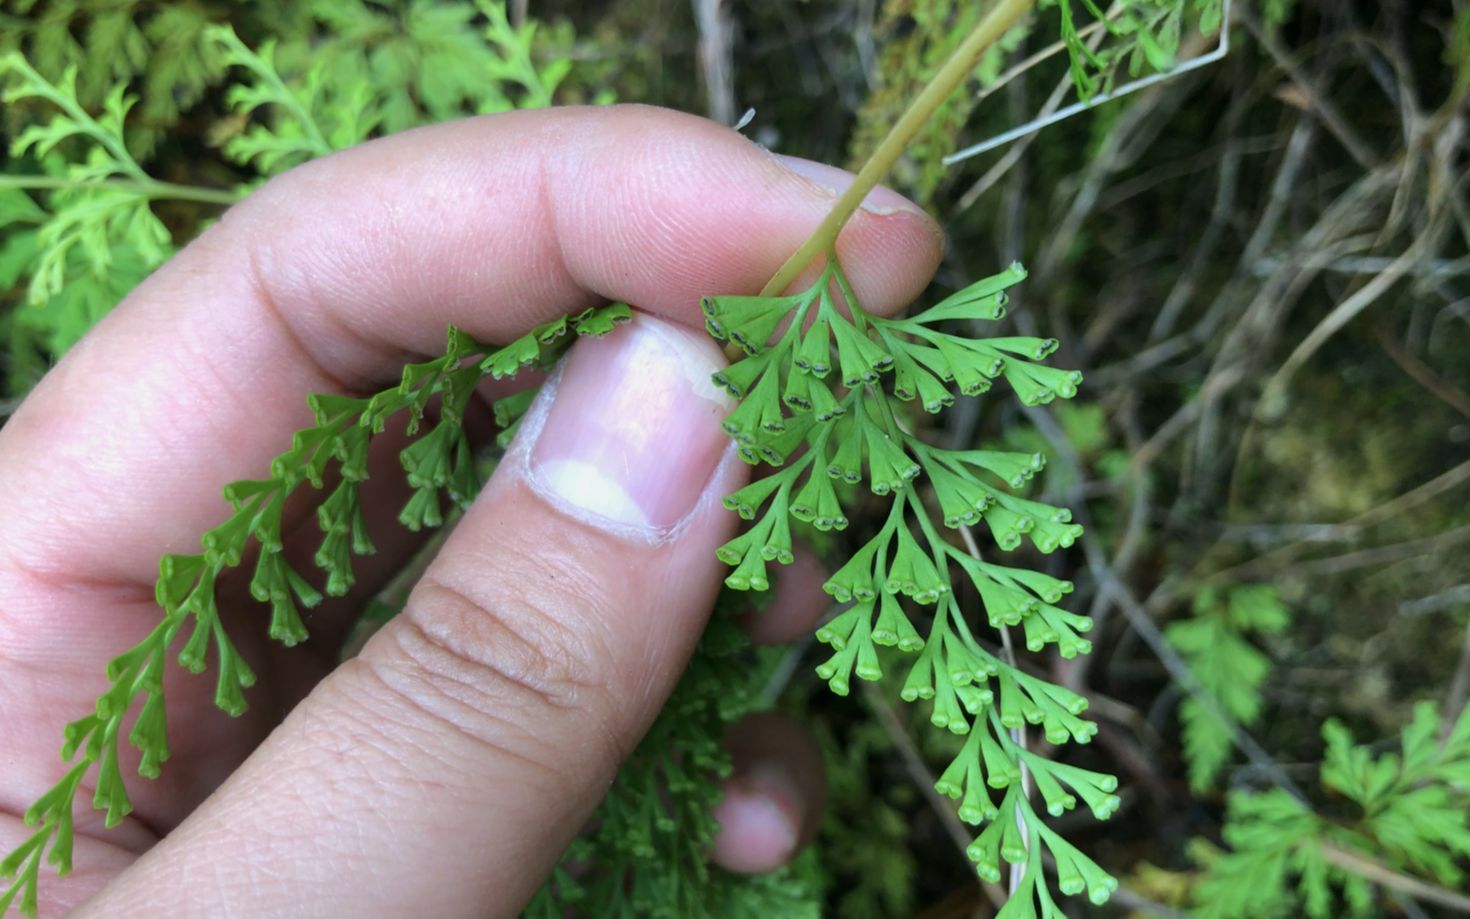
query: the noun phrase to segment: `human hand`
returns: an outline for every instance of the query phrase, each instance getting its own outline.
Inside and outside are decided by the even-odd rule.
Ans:
[[[747,475],[719,429],[727,404],[707,379],[723,357],[700,331],[699,296],[757,290],[825,215],[841,173],[780,160],[713,123],[656,109],[625,107],[509,114],[408,132],[303,166],[259,189],[137,289],[42,381],[0,434],[0,830],[0,852],[28,835],[17,814],[61,775],[58,727],[93,706],[108,660],[157,623],[152,586],[161,554],[189,550],[225,513],[220,484],[258,474],[308,416],[307,392],[365,392],[392,381],[405,358],[434,352],[451,322],[484,342],[506,342],[536,323],[613,298],[641,311],[628,328],[575,345],[559,380],[395,618],[355,657],[338,666],[340,644],[361,607],[419,545],[392,520],[404,496],[391,435],[382,436],[363,495],[377,554],[352,594],[317,608],[307,645],[290,651],[270,643],[242,578],[221,582],[222,613],[260,679],[246,716],[231,720],[212,707],[213,683],[173,668],[166,678],[173,755],[158,781],[133,784],[134,814],[104,834],[99,814],[79,812],[74,876],[43,887],[42,913],[96,915],[509,915],[519,911],[581,828],[682,672],[724,573],[713,553],[736,525],[718,501]],[[819,787],[811,764],[773,729],[745,728],[714,858],[741,871],[775,867],[811,829]],[[933,223],[893,193],[879,192],[842,235],[844,262],[866,306],[890,312],[917,295],[931,275],[941,248]],[[820,609],[816,567],[807,562],[754,628],[776,640],[804,631]],[[293,509],[302,536],[315,527],[309,506]]]

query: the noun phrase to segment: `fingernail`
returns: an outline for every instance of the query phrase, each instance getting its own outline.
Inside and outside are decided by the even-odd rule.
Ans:
[[[602,338],[580,340],[573,348],[555,384],[540,432],[529,454],[530,484],[571,514],[603,528],[629,527],[655,534],[669,530],[690,513],[698,503],[728,446],[720,424],[733,405],[709,377],[724,364],[719,348],[704,336],[641,313],[633,321]]]
[[[760,789],[752,779],[728,787],[724,799],[715,807],[713,815],[721,827],[715,841],[714,861],[729,870],[747,873],[767,872],[784,865],[794,854],[798,844],[799,817],[791,812],[789,803],[781,801],[779,796]]]
[[[785,168],[818,186],[835,199],[852,184],[856,177],[853,173],[827,164],[792,156],[773,154],[778,162]],[[908,212],[927,216],[920,207],[899,193],[884,186],[877,186],[868,193],[861,204],[862,209],[880,216],[886,216],[898,212]]]

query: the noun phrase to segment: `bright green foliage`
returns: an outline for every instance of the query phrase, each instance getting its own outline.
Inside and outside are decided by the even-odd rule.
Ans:
[[[1092,0],[1039,0],[1038,9],[1057,12],[1022,22],[992,47],[982,59],[971,80],[945,100],[907,148],[895,171],[895,183],[921,202],[931,200],[950,174],[942,158],[960,146],[959,138],[975,110],[982,89],[992,88],[1002,76],[1002,66],[1043,21],[1042,34],[1060,35],[1078,95],[1085,101],[1114,87],[1121,67],[1133,76],[1166,70],[1175,64],[1182,36],[1191,28],[1209,34],[1221,28],[1222,0],[1126,0],[1114,5]],[[877,86],[864,98],[849,150],[852,168],[859,168],[908,104],[987,11],[987,4],[949,2],[945,0],[887,0],[875,31],[885,37],[881,59],[872,76]],[[1089,41],[1089,26],[1101,22],[1108,36],[1103,42]],[[1104,15],[1116,6],[1115,16]]]
[[[267,176],[328,152],[350,146],[378,133],[390,133],[471,113],[488,113],[551,105],[556,85],[566,76],[571,63],[563,58],[539,67],[532,61],[533,22],[516,29],[509,22],[502,4],[481,0],[474,3],[413,0],[402,9],[399,5],[335,1],[306,4],[312,19],[329,29],[326,40],[267,41],[252,52],[228,25],[206,28],[204,37],[222,65],[240,68],[245,78],[230,86],[226,96],[233,110],[244,119],[264,108],[265,119],[224,140],[225,155]]]
[[[141,69],[140,116],[144,124],[138,127],[139,140],[129,142],[140,151],[152,150],[154,136],[163,137],[162,129],[150,126],[170,124],[203,100],[208,90],[220,81],[222,75],[216,62],[210,56],[204,34],[219,13],[218,8],[190,2],[162,4],[140,25],[150,49]]]
[[[1224,838],[1233,851],[1214,856],[1197,891],[1198,913],[1204,919],[1255,919],[1306,915],[1313,918],[1383,915],[1372,885],[1362,874],[1343,869],[1339,852],[1380,862],[1393,870],[1419,876],[1452,890],[1464,890],[1464,866],[1470,857],[1470,709],[1461,712],[1455,724],[1444,724],[1431,703],[1421,703],[1401,735],[1398,752],[1375,754],[1372,748],[1355,744],[1346,727],[1331,719],[1322,729],[1327,748],[1320,772],[1322,788],[1341,803],[1330,817],[1315,812],[1283,790],[1231,793]]]
[[[8,233],[0,256],[7,268],[4,280],[28,279],[24,320],[39,330],[53,354],[68,348],[116,299],[172,253],[171,236],[149,207],[149,199],[162,195],[167,187],[149,177],[125,147],[122,125],[133,100],[119,87],[107,95],[100,115],[94,118],[77,103],[76,69],[69,69],[58,84],[49,83],[16,52],[0,58],[1,99],[9,105],[33,100],[51,108],[50,119],[28,126],[11,144],[12,157],[32,157],[44,174],[32,177],[0,176],[0,230],[12,225],[22,228]],[[44,209],[21,188],[40,184],[51,186]],[[62,156],[58,149],[65,144],[79,150],[74,156]]]
[[[866,491],[888,503],[877,532],[831,575],[824,588],[838,603],[852,603],[816,633],[834,652],[816,671],[838,695],[848,695],[853,677],[876,682],[884,674],[884,660],[909,668],[900,697],[929,704],[932,724],[968,739],[935,787],[960,802],[959,817],[985,829],[967,851],[982,879],[997,881],[1004,862],[1026,866],[1025,880],[1007,908],[1009,915],[1060,916],[1041,871],[1043,848],[1056,860],[1059,891],[1104,903],[1117,882],[1045,825],[1020,789],[1029,774],[1053,817],[1084,803],[1102,820],[1118,808],[1115,778],[1046,759],[1023,748],[1019,732],[1036,725],[1051,744],[1088,743],[1097,727],[1079,717],[1087,702],[1076,694],[1032,675],[977,639],[958,594],[972,584],[992,630],[1019,627],[1028,651],[1053,645],[1065,658],[1088,652],[1091,621],[1055,606],[1073,585],[1036,571],[1000,566],[958,547],[942,532],[984,524],[1004,552],[1028,543],[1043,554],[1072,545],[1081,533],[1066,511],[1017,495],[1042,466],[1040,455],[978,450],[945,450],[924,443],[900,419],[904,401],[936,414],[962,396],[980,395],[1002,378],[1028,406],[1074,397],[1082,375],[1039,363],[1059,346],[1053,339],[1017,337],[980,338],[945,330],[1002,318],[1007,289],[1026,277],[1020,264],[966,288],[909,318],[887,319],[863,310],[834,257],[811,289],[784,297],[707,297],[702,304],[711,335],[737,344],[747,355],[713,377],[741,402],[724,423],[743,460],[775,468],[725,500],[725,505],[755,524],[717,551],[733,569],[725,583],[736,590],[767,590],[767,565],[792,562],[792,527],[842,531]]]
[[[157,125],[168,125],[199,102],[222,75],[204,38],[208,27],[230,23],[249,39],[262,34],[274,37],[283,71],[298,75],[317,69],[326,93],[345,103],[359,95],[383,129],[390,133],[467,114],[546,106],[572,64],[564,58],[542,62],[532,51],[539,28],[533,20],[515,28],[509,21],[503,4],[489,0],[315,0],[286,4],[261,4],[251,10],[217,0],[183,0],[162,5],[125,0],[0,0],[0,51],[22,50],[40,73],[56,81],[68,67],[78,67],[78,99],[84,107],[97,106],[115,88],[132,86],[141,97],[140,112],[146,125],[133,140],[138,153],[150,152],[161,135]]]
[[[3,0],[0,4],[0,51],[22,51],[43,77],[58,82],[69,68],[77,71],[77,101],[91,111],[100,106],[109,94],[130,85],[140,94],[139,115],[143,124],[130,138],[130,146],[139,156],[149,153],[163,135],[160,126],[169,124],[200,100],[216,76],[206,64],[200,34],[212,16],[221,15],[222,8],[202,0],[158,5],[132,0]]]
[[[293,166],[383,133],[462,115],[549,105],[571,62],[563,58],[541,64],[533,57],[534,23],[512,27],[502,4],[484,0],[413,0],[407,3],[322,1],[260,12],[278,17],[281,38],[265,39],[254,49],[221,20],[229,10],[201,4],[171,4],[156,11],[128,3],[56,2],[19,24],[0,27],[0,83],[12,125],[25,125],[11,147],[0,185],[0,292],[25,285],[24,306],[11,317],[16,363],[37,350],[36,361],[61,355],[132,288],[174,251],[176,241],[154,210],[160,200],[202,203],[180,243],[251,186]],[[215,125],[209,138],[228,162],[198,169],[244,179],[230,189],[163,182],[149,174],[139,151],[151,150],[160,133],[150,125],[170,125],[220,82],[229,116]],[[140,119],[131,115],[136,85],[144,100]],[[14,390],[34,382],[15,371]]]
[[[549,106],[556,88],[572,66],[565,57],[537,64],[531,55],[537,27],[532,20],[517,28],[510,24],[503,3],[486,0],[409,0],[393,3],[368,0],[316,0],[303,5],[308,16],[328,33],[325,41],[296,38],[282,46],[279,57],[293,69],[310,72],[307,82],[334,87],[336,106],[356,101],[387,134],[467,114]]]
[[[228,25],[207,28],[205,38],[223,66],[241,68],[245,78],[231,85],[225,97],[232,110],[246,122],[261,109],[269,109],[269,125],[258,123],[223,142],[223,153],[241,165],[253,167],[266,177],[366,139],[373,127],[372,115],[367,111],[364,84],[355,84],[355,98],[337,98],[322,81],[320,69],[310,71],[303,86],[295,89],[286,85],[275,66],[275,41],[266,41],[257,52],[248,48]]]
[[[1094,0],[1043,0],[1042,7],[1053,6],[1059,10],[1062,37],[1070,59],[1071,76],[1080,96],[1084,99],[1113,88],[1119,66],[1126,62],[1129,75],[1135,76],[1166,70],[1174,64],[1185,26],[1194,26],[1206,34],[1220,29],[1223,6],[1222,0],[1124,0],[1115,16],[1106,16],[1106,5]],[[1116,39],[1093,50],[1081,33],[1085,24],[1079,20],[1084,13],[1094,21],[1104,22],[1108,33]]]
[[[392,422],[403,423],[412,440],[399,455],[413,492],[398,518],[411,531],[443,524],[446,506],[465,507],[481,487],[480,475],[463,426],[464,411],[481,379],[509,377],[527,367],[547,368],[557,360],[575,334],[602,334],[631,316],[625,304],[616,304],[542,325],[527,336],[501,349],[490,349],[452,328],[444,357],[405,367],[399,385],[367,398],[325,394],[309,398],[316,424],[295,433],[290,449],[273,459],[267,478],[230,483],[223,491],[232,515],[201,538],[201,554],[164,556],[155,592],[164,617],[149,635],[108,663],[111,688],[99,697],[95,710],[65,727],[62,757],[75,765],[25,815],[37,832],[0,864],[0,877],[14,877],[0,901],[0,916],[18,896],[22,912],[33,915],[42,854],[64,874],[69,870],[72,850],[72,806],[79,784],[93,765],[98,766],[93,806],[106,812],[106,826],[115,827],[133,808],[117,761],[124,721],[136,708],[139,717],[125,739],[142,752],[139,775],[154,779],[169,756],[162,674],[166,660],[180,638],[179,664],[196,674],[205,672],[212,651],[216,669],[216,706],[235,717],[247,710],[245,695],[256,676],[227,634],[218,613],[215,584],[222,573],[254,555],[250,595],[270,608],[269,635],[289,647],[309,637],[298,610],[315,606],[325,595],[344,596],[354,583],[354,558],[374,552],[365,528],[358,491],[368,475],[368,444]],[[326,578],[323,592],[285,560],[281,515],[288,499],[306,484],[324,493],[317,514],[323,537],[314,560]],[[430,401],[438,399],[437,411],[429,414]]]
[[[1196,595],[1192,618],[1169,625],[1164,635],[1189,665],[1203,692],[1208,693],[1223,712],[1243,727],[1250,727],[1259,716],[1262,703],[1261,688],[1271,669],[1270,659],[1247,638],[1252,633],[1267,635],[1280,633],[1289,623],[1288,613],[1273,585],[1251,585],[1232,588],[1222,593],[1208,587]],[[1197,793],[1209,789],[1229,758],[1234,744],[1231,731],[1208,706],[1192,696],[1179,704],[1191,788]]]

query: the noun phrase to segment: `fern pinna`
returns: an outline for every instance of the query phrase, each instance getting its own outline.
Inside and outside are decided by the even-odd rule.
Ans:
[[[1055,606],[1073,588],[1070,583],[1033,570],[1004,566],[983,558],[970,528],[983,522],[1001,551],[1028,543],[1044,554],[1072,545],[1081,532],[1067,511],[1018,495],[1044,463],[1040,454],[945,449],[923,441],[906,422],[905,401],[934,414],[954,404],[956,394],[977,397],[1002,378],[1028,407],[1075,396],[1082,375],[1039,363],[1059,347],[1056,339],[972,336],[964,330],[1004,317],[1008,289],[1026,276],[1019,263],[907,318],[884,318],[863,310],[834,255],[814,285],[800,293],[781,296],[709,297],[702,303],[710,334],[736,344],[745,355],[714,378],[740,401],[724,424],[746,462],[772,467],[768,473],[725,499],[726,506],[754,524],[718,551],[733,570],[725,582],[735,590],[765,590],[768,564],[793,561],[792,523],[822,531],[844,530],[865,489],[888,503],[877,531],[826,582],[824,590],[845,607],[816,633],[834,652],[816,671],[839,696],[849,694],[852,676],[875,682],[883,676],[880,646],[912,656],[900,694],[906,702],[928,702],[932,724],[967,738],[960,753],[935,783],[941,793],[958,800],[961,819],[985,827],[967,851],[982,879],[999,881],[1003,862],[1019,867],[1004,916],[1063,916],[1043,877],[1043,850],[1055,861],[1059,892],[1106,902],[1117,881],[1048,826],[1032,808],[1032,782],[1053,817],[1083,802],[1102,820],[1118,808],[1115,778],[1054,760],[1026,748],[1025,728],[1037,725],[1049,744],[1087,743],[1097,728],[1080,716],[1087,706],[1082,696],[1023,670],[1010,650],[1009,629],[1018,627],[1030,652],[1053,645],[1064,658],[1088,652],[1090,620]],[[978,638],[960,595],[972,589],[996,642]]]

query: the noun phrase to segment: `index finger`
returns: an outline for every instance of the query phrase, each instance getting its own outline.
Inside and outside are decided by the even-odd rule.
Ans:
[[[193,551],[200,533],[224,518],[220,484],[260,473],[294,430],[311,421],[303,397],[308,391],[349,392],[382,386],[408,357],[437,351],[451,322],[486,342],[506,342],[533,325],[600,300],[624,300],[674,320],[697,325],[700,295],[755,291],[821,220],[835,195],[734,132],[699,118],[642,106],[514,113],[425,128],[364,145],[291,171],[249,197],[134,292],[45,379],[0,433],[0,478],[10,486],[0,500],[0,562],[42,578],[148,585],[165,551]],[[932,222],[914,207],[888,199],[854,217],[838,246],[852,280],[869,309],[892,310],[920,292],[938,262],[940,238]]]

